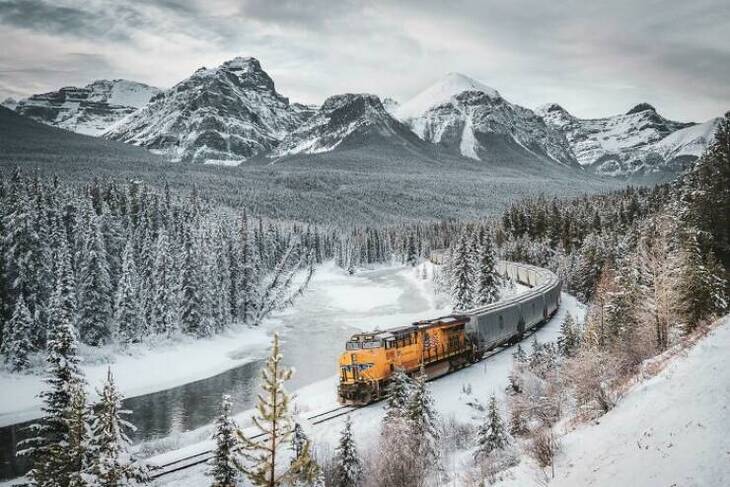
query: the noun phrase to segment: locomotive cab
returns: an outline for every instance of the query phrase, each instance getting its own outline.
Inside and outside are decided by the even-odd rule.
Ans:
[[[366,404],[379,397],[380,378],[387,374],[383,368],[386,363],[384,338],[375,334],[355,334],[346,342],[345,351],[341,355],[339,361],[339,397],[344,404]]]

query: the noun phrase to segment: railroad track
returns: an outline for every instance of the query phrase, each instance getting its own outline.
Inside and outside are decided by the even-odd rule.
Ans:
[[[167,475],[209,462],[213,458],[214,452],[209,450],[171,461],[164,464],[149,466],[149,474],[151,479],[157,479]],[[338,406],[338,407],[303,418],[313,425],[318,425],[350,413],[362,406]],[[481,357],[480,362],[488,359],[510,348],[514,343],[507,342],[499,345],[488,353]],[[548,319],[525,331],[520,341],[523,342],[528,338],[535,334],[539,328],[540,328],[551,319],[553,314]],[[261,433],[248,438],[253,439],[261,438],[265,435]]]
[[[163,464],[155,465],[148,465],[149,477],[154,480],[170,474],[209,462],[213,458],[214,453],[211,449],[198,453],[177,459]],[[357,409],[359,406],[341,406],[307,417],[303,419],[314,425],[320,424],[348,414]],[[252,440],[264,437],[265,433],[259,433],[248,438]]]

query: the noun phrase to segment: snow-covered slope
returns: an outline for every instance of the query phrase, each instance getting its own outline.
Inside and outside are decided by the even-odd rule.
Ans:
[[[682,169],[687,161],[694,159],[700,155],[711,138],[717,123],[716,119],[699,125],[668,120],[658,114],[652,105],[641,103],[624,114],[598,119],[579,119],[555,103],[542,106],[536,110],[548,124],[565,135],[576,158],[580,164],[600,174],[621,177],[656,173],[664,171],[675,172]]]
[[[513,104],[504,99],[498,91],[466,76],[456,73],[450,73],[443,78],[394,110],[396,116],[410,127],[423,140],[449,148],[469,158],[480,160],[498,160],[505,144],[522,152],[534,159],[550,160],[565,166],[577,166],[569,146],[562,134],[549,126],[531,110]]]
[[[684,357],[679,357],[657,376],[640,385],[597,423],[571,432],[562,439],[563,452],[557,461],[555,486],[604,486],[629,485],[637,487],[670,486],[726,486],[730,477],[730,357],[730,318],[725,318],[712,334],[701,341]]]
[[[125,117],[147,104],[151,98],[158,94],[160,90],[142,83],[121,79],[95,81],[84,87],[64,87],[57,91],[35,95],[19,101],[13,109],[22,115],[43,123],[87,135],[100,135]]]
[[[303,105],[290,105],[289,100],[277,92],[273,81],[255,58],[237,57],[211,69],[201,68],[190,77],[160,94],[145,107],[105,134],[109,138],[135,144],[170,156],[174,159],[196,162],[239,162],[269,151],[296,127],[311,115],[311,109]]]
[[[332,96],[325,101],[321,107],[307,122],[287,136],[277,148],[271,153],[269,157],[279,157],[296,154],[312,154],[331,151],[340,148],[348,148],[367,144],[373,147],[385,143],[410,144],[418,145],[422,143],[409,128],[392,117],[377,96],[369,94],[344,94]]]

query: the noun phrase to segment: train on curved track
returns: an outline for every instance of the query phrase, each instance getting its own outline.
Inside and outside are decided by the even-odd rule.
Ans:
[[[548,320],[557,310],[560,304],[561,280],[549,270],[530,265],[505,261],[500,261],[497,266],[498,273],[530,288],[524,292],[488,305],[468,310],[457,310],[454,314],[381,331],[355,334],[348,340],[339,360],[339,380],[338,393],[340,402],[349,405],[363,405],[383,398],[393,372],[400,368],[411,376],[423,369],[429,378],[439,377],[481,360],[486,353],[500,345],[518,342],[528,332]]]

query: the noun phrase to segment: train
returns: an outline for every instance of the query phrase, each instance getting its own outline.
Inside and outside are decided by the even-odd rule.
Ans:
[[[523,338],[525,333],[534,329],[551,318],[559,308],[561,296],[561,281],[553,272],[536,266],[500,260],[497,265],[498,273],[530,288],[526,291],[488,305],[466,310],[456,310],[450,315],[415,322],[409,325],[352,335],[339,359],[339,379],[338,390],[339,402],[345,405],[365,405],[385,397],[392,374],[399,369],[412,376],[422,371],[431,379],[447,374],[479,361],[490,351],[502,345],[515,343]]]

